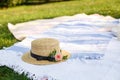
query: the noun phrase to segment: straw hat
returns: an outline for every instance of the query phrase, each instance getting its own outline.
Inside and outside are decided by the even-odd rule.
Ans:
[[[69,52],[65,51],[66,50],[61,50],[59,46],[59,41],[55,39],[51,38],[40,38],[42,39],[37,39],[32,41],[31,46],[31,50],[23,55],[22,58],[23,61],[31,64],[37,64],[41,65],[52,64],[60,62],[67,60],[70,56]]]

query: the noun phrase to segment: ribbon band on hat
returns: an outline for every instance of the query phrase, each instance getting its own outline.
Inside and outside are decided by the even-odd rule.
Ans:
[[[37,55],[33,53],[31,52],[33,51],[30,51],[30,55],[34,58],[39,61],[42,60],[55,61],[55,58],[50,56],[43,56]]]

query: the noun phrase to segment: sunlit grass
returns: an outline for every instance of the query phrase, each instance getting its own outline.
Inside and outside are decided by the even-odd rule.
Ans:
[[[7,27],[7,23],[10,22],[15,24],[17,23],[24,22],[37,19],[53,18],[58,16],[71,15],[77,14],[80,13],[92,14],[97,13],[103,15],[109,15],[116,18],[120,18],[120,1],[118,0],[75,0],[71,1],[61,2],[52,3],[37,5],[33,5],[25,6],[27,5],[22,6],[14,7],[6,9],[0,10],[0,39],[1,37],[0,41],[0,43],[2,39],[3,40],[2,42],[4,43],[0,44],[0,48],[2,48],[4,46],[9,46],[13,44],[15,42],[16,42],[15,38],[13,37],[6,27]],[[9,37],[3,38],[6,36],[10,36]],[[5,28],[7,30],[2,30]],[[11,39],[9,38],[10,37],[11,37]]]
[[[3,66],[1,66],[0,69],[0,80],[31,80],[25,76],[27,75],[23,73],[21,74],[19,74],[15,72],[11,69],[7,67]]]

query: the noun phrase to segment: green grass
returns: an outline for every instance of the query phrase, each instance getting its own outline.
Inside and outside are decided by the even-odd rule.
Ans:
[[[15,72],[11,69],[5,66],[1,66],[0,69],[0,80],[29,80],[31,79],[27,78],[25,74],[23,73],[24,74],[19,74]],[[11,77],[10,78],[10,76],[11,76]],[[14,76],[14,77],[13,78],[13,76]]]
[[[28,21],[32,20],[39,19],[53,18],[58,16],[71,15],[77,14],[80,13],[93,14],[95,13],[103,15],[109,15],[116,18],[120,18],[120,0],[74,0],[72,1],[60,2],[44,4],[38,5],[22,6],[14,7],[6,9],[1,9],[0,12],[0,49],[4,48],[2,47],[6,47],[10,46],[16,42],[18,41],[14,38],[14,37],[9,31],[7,28],[8,21],[14,24]],[[5,72],[6,74],[10,75],[8,79],[7,78],[3,80],[10,80],[9,78],[13,78],[17,78],[16,76],[12,75],[12,76],[9,74],[12,74],[8,71],[9,72]],[[0,75],[0,77],[4,78],[4,73],[1,72]],[[5,69],[3,67],[3,71],[6,70],[6,66]],[[21,80],[19,79],[18,79],[16,80]],[[0,70],[1,71],[1,68]]]
[[[17,41],[13,36],[8,30],[7,27],[7,23],[10,22],[15,24],[17,23],[33,20],[38,19],[53,18],[59,16],[68,15],[72,15],[80,13],[84,13],[89,14],[97,13],[103,15],[108,15],[112,16],[116,18],[120,18],[120,0],[76,0],[72,1],[60,2],[52,3],[37,5],[25,6],[25,5],[23,6],[15,7],[7,9],[0,10],[0,43],[1,41],[0,47],[1,49],[4,45],[6,47],[11,45]]]

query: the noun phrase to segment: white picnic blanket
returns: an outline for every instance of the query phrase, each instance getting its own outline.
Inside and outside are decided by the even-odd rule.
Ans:
[[[73,16],[66,16],[58,17],[51,19],[47,19],[37,20],[21,23],[17,23],[19,24],[14,25],[10,23],[8,23],[8,28],[13,35],[14,35],[16,39],[21,40],[23,40],[25,37],[36,34],[41,33],[44,31],[45,31],[53,27],[66,21],[73,20],[82,20],[83,23],[85,20],[85,23],[91,21],[97,21],[95,20],[103,21],[107,21],[105,20],[110,21],[115,19],[109,16],[105,16],[107,17],[98,14],[88,15],[87,15],[83,13],[84,14],[77,14]],[[101,24],[104,26],[115,26],[110,24],[105,23]],[[99,22],[98,24],[100,24]]]
[[[102,18],[98,17],[90,19],[84,18],[65,21],[57,25],[50,29],[45,30],[44,32],[26,36],[26,37],[23,41],[19,42],[8,48],[4,48],[3,50],[0,50],[0,65],[5,65],[14,69],[15,71],[20,73],[25,72],[31,79],[38,80],[43,80],[47,78],[49,80],[120,80],[120,54],[120,43],[117,39],[116,35],[112,32],[101,30],[101,28],[108,27],[111,25],[114,26],[119,24],[119,20],[117,19],[110,19],[106,20]],[[42,38],[45,37],[50,37],[58,39],[60,43],[61,48],[70,51],[71,55],[70,60],[69,58],[66,62],[58,63],[60,64],[46,65],[34,65],[26,63],[21,60],[21,57],[24,53],[29,51],[31,46],[31,41],[38,38]]]

